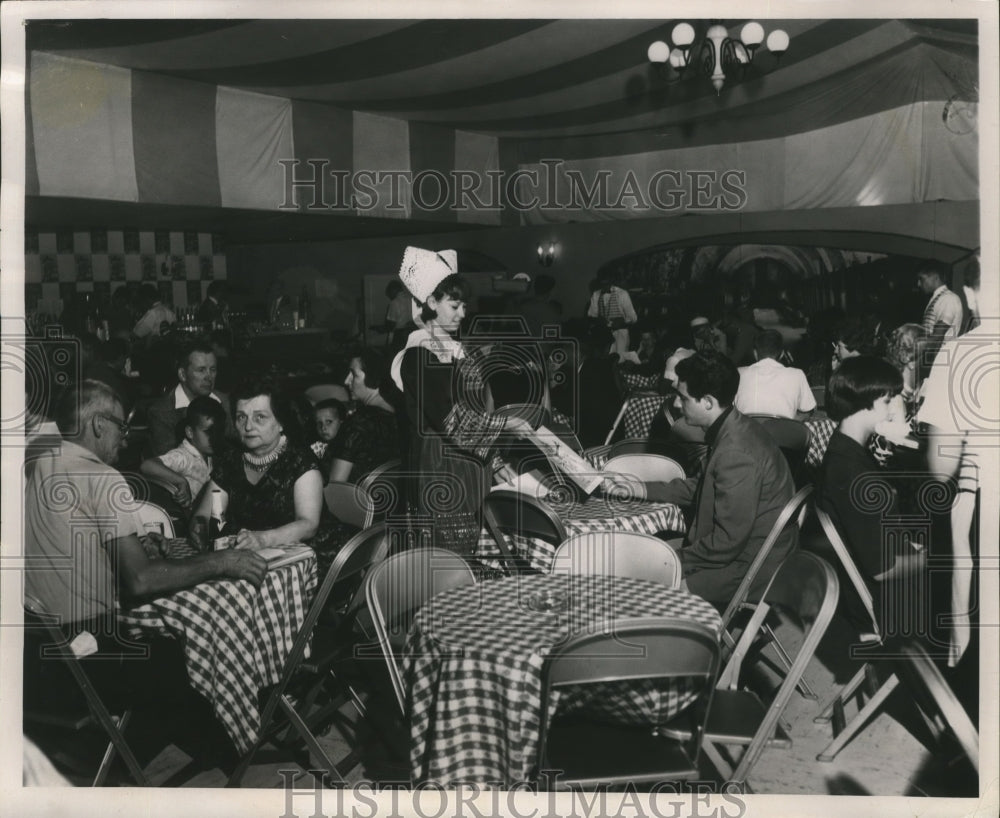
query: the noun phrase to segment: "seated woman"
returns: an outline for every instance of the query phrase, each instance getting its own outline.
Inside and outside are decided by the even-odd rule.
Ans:
[[[817,506],[830,515],[872,593],[876,612],[886,633],[912,632],[927,624],[916,620],[918,609],[926,606],[926,594],[920,594],[927,544],[917,538],[887,537],[884,521],[896,513],[897,490],[888,483],[886,473],[879,470],[868,448],[868,443],[878,426],[891,418],[893,400],[903,389],[902,376],[890,363],[871,356],[846,358],[831,377],[826,394],[826,407],[829,417],[838,423],[825,454],[816,498]],[[847,616],[852,625],[864,630],[869,620],[857,594],[850,590],[843,594]]]
[[[326,508],[323,496],[323,481],[316,458],[306,446],[290,442],[285,433],[285,425],[291,426],[292,421],[288,403],[269,379],[257,379],[241,384],[232,395],[233,416],[241,446],[216,457],[210,481],[195,512],[195,517],[207,518],[211,511],[212,489],[218,488],[227,493],[226,532],[236,536],[235,547],[258,549],[270,546],[301,542],[311,545],[320,559],[320,569],[330,562],[337,548],[346,540],[336,521]]]
[[[366,347],[350,360],[350,369],[345,383],[356,406],[355,412],[346,420],[328,450],[331,466],[327,474],[330,481],[357,483],[375,468],[390,460],[400,459],[400,440],[398,420],[394,407],[384,398],[381,391],[387,372],[387,361],[381,350]]]

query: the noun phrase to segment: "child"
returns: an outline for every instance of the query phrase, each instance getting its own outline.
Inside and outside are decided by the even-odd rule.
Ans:
[[[347,415],[346,407],[341,401],[331,398],[317,403],[314,408],[314,417],[317,439],[312,445],[312,450],[320,461],[324,482],[327,482],[332,460],[332,451],[329,445],[337,435],[343,422]]]
[[[183,440],[179,446],[159,456],[143,461],[140,468],[142,473],[170,484],[175,488],[174,498],[185,508],[190,507],[210,478],[212,466],[212,458],[225,427],[225,410],[219,402],[208,396],[198,396],[193,399],[187,408],[183,422]]]

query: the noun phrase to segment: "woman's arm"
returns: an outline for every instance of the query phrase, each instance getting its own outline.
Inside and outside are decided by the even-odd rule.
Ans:
[[[318,469],[311,469],[300,476],[296,481],[293,488],[293,495],[295,510],[295,519],[287,524],[273,529],[262,531],[249,531],[244,529],[237,533],[236,548],[259,548],[305,541],[312,537],[318,529],[323,501],[323,481]]]

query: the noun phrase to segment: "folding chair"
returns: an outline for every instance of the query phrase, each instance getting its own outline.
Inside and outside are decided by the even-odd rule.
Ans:
[[[915,640],[905,640],[899,646],[899,656],[894,660],[900,680],[914,695],[919,706],[930,719],[937,729],[939,736],[946,730],[950,731],[977,772],[979,772],[979,735],[976,728],[940,672],[919,642]]]
[[[719,646],[715,633],[701,624],[666,618],[618,619],[611,629],[599,624],[563,642],[547,659],[543,670],[542,709],[536,777],[551,769],[561,771],[559,783],[583,789],[604,785],[649,783],[697,778],[699,753],[719,662]],[[670,722],[687,727],[683,736],[671,738],[649,725],[629,726],[587,720],[584,716],[550,714],[552,693],[568,686],[688,677],[702,679],[697,700]]]
[[[25,708],[24,721],[55,726],[77,731],[95,724],[107,735],[108,741],[91,786],[103,786],[116,753],[120,755],[134,781],[140,786],[148,786],[149,782],[124,736],[131,717],[131,709],[125,708],[118,716],[111,713],[78,660],[57,622],[57,617],[49,612],[40,601],[26,594],[24,602],[26,637],[35,633],[44,637],[37,642],[41,655],[31,657],[31,661],[59,661],[67,670],[84,697],[88,713],[56,713],[57,708],[46,707],[44,711]],[[26,650],[25,661],[30,661]],[[66,704],[62,701],[54,704]]]
[[[729,631],[730,626],[738,611],[751,605],[748,601],[750,593],[762,566],[770,554],[776,542],[793,521],[800,529],[804,521],[807,501],[814,487],[810,484],[798,490],[784,506],[761,547],[749,566],[734,595],[722,615],[724,645],[731,650],[735,647],[735,641]],[[773,644],[780,663],[788,670],[791,665],[789,657],[766,621],[762,623],[758,631]],[[804,680],[800,686],[800,692],[806,697],[814,700],[818,697]],[[724,676],[731,671],[727,666]]]
[[[392,459],[373,469],[356,484],[367,493],[373,503],[375,519],[380,520],[397,510],[403,497],[403,482],[401,472],[401,461],[397,459]]]
[[[335,399],[345,403],[349,402],[350,398],[348,391],[342,384],[317,384],[304,390],[303,394],[310,403],[314,405],[321,401],[329,399]]]
[[[613,531],[574,535],[564,541],[555,554],[550,571],[553,574],[593,574],[639,578],[659,582],[671,589],[678,589],[681,583],[682,573],[679,557],[670,545],[654,536],[640,533]]]
[[[398,662],[403,650],[407,633],[416,611],[430,598],[441,591],[474,584],[476,579],[468,563],[455,553],[437,548],[418,548],[396,554],[379,563],[369,573],[365,583],[365,595],[382,654],[384,658],[400,712],[405,718],[406,712],[406,695]]]
[[[551,413],[547,408],[541,405],[526,403],[515,403],[506,405],[496,409],[495,414],[505,417],[514,417],[522,419],[529,423],[533,429],[543,425],[547,427],[551,424]]]
[[[148,501],[136,501],[138,507],[137,511],[147,532],[161,533],[164,538],[172,538],[176,535],[172,519],[163,508]]]
[[[635,454],[646,454],[649,450],[650,440],[639,438],[628,438],[611,444],[610,451],[608,455],[609,459],[620,455]]]
[[[662,455],[643,453],[621,454],[617,456],[612,448],[612,455],[601,470],[607,474],[620,474],[632,477],[642,482],[656,481],[663,482],[668,482],[675,479],[684,479],[686,475],[683,468],[674,460]]]
[[[894,671],[880,684],[874,665],[866,661],[853,677],[822,710],[821,714],[813,720],[817,723],[831,723],[834,737],[832,741],[817,757],[818,761],[831,762],[840,751],[865,725],[880,708],[899,683],[898,675]],[[817,507],[816,513],[825,534],[868,613],[872,629],[870,634],[860,634],[861,641],[870,645],[882,645],[883,638],[874,609],[873,598],[851,555],[828,514]],[[846,718],[845,704],[854,698],[858,698],[859,710],[849,722]]]
[[[737,655],[748,649],[770,609],[777,607],[793,618],[803,628],[803,642],[792,664],[770,703],[765,705],[753,691],[735,689],[735,679],[728,685],[717,689],[705,729],[704,752],[726,780],[745,785],[751,770],[767,746],[791,747],[791,740],[780,724],[781,716],[835,613],[839,594],[838,578],[830,565],[815,555],[800,550],[789,556],[775,575],[735,650]],[[733,771],[715,745],[745,747]]]
[[[506,536],[516,534],[540,540],[556,546],[562,543],[568,536],[562,521],[547,504],[523,493],[508,489],[491,491],[484,500],[483,511],[484,521],[500,552],[504,562],[509,566],[522,571],[528,569],[527,561],[516,553]]]
[[[323,764],[322,768],[342,782],[343,778],[337,764],[333,763],[318,742],[306,720],[311,714],[300,714],[288,691],[289,685],[301,668],[306,648],[313,636],[314,629],[332,591],[337,584],[353,579],[357,582],[359,576],[385,555],[388,544],[383,525],[362,532],[351,539],[335,557],[314,597],[302,626],[295,638],[278,682],[271,690],[262,711],[258,738],[251,749],[242,757],[227,782],[227,787],[238,787],[252,760],[264,743],[285,726],[276,722],[276,716],[280,713],[303,741],[311,754]],[[315,697],[307,697],[306,701],[311,705]],[[359,598],[356,593],[352,598],[352,603]]]
[[[374,503],[368,491],[355,484],[335,481],[327,484],[324,488],[324,497],[327,508],[339,520],[362,530],[369,528],[374,522]]]
[[[747,416],[752,418],[757,422],[769,433],[781,450],[788,464],[796,485],[800,485],[801,476],[810,441],[810,432],[804,423],[793,419],[769,415],[751,414]]]

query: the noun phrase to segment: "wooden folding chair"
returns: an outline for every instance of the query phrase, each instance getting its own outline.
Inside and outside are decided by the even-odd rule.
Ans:
[[[271,690],[262,711],[258,738],[251,749],[242,757],[227,782],[227,787],[238,786],[256,754],[265,743],[285,726],[276,720],[279,712],[303,741],[312,755],[322,763],[321,768],[343,783],[343,778],[338,764],[333,763],[317,740],[308,723],[309,713],[300,713],[288,690],[289,685],[301,668],[306,648],[312,638],[316,624],[326,605],[331,592],[338,584],[358,577],[383,557],[389,545],[383,526],[379,526],[362,532],[350,539],[334,559],[316,593],[283,667],[279,681]],[[307,698],[310,705],[314,699]]]
[[[680,589],[682,571],[679,557],[670,545],[654,536],[640,533],[617,531],[576,534],[563,542],[555,554],[550,571],[553,574],[592,574],[631,577],[659,582],[671,589]]]
[[[84,696],[88,713],[64,713],[57,707],[41,709],[25,709],[24,721],[48,725],[77,731],[96,724],[106,734],[108,741],[91,786],[103,786],[116,753],[120,755],[135,783],[141,786],[148,786],[149,782],[124,736],[131,717],[131,709],[125,708],[117,715],[112,714],[78,660],[57,622],[57,617],[49,612],[39,600],[26,594],[24,604],[26,635],[39,635],[43,638],[36,641],[42,655],[29,657],[26,652],[25,661],[57,661],[67,669],[73,681]]]
[[[549,770],[560,770],[559,784],[587,790],[601,785],[634,784],[697,778],[699,753],[719,662],[719,645],[715,633],[701,624],[666,618],[618,619],[610,630],[604,625],[595,626],[563,642],[547,659],[543,671],[541,732],[539,738],[536,777]],[[687,728],[681,736],[670,737],[649,725],[625,726],[550,713],[552,694],[568,686],[673,678],[681,677],[701,679],[697,700],[670,722]]]
[[[568,536],[562,521],[547,504],[523,493],[507,489],[491,491],[484,500],[483,511],[484,521],[500,552],[502,560],[509,570],[531,570],[524,557],[517,554],[506,536],[515,534],[544,541],[558,547]]]
[[[373,524],[375,513],[374,502],[366,489],[351,483],[334,481],[327,484],[324,488],[324,498],[327,508],[337,519],[363,531]]]
[[[767,746],[791,747],[791,740],[780,724],[782,714],[835,613],[839,594],[839,584],[835,573],[828,563],[813,554],[798,551],[788,557],[773,578],[735,650],[737,655],[748,649],[769,611],[776,607],[792,617],[803,629],[802,643],[788,671],[770,703],[766,705],[753,691],[736,689],[735,681],[717,689],[705,729],[704,752],[726,780],[745,785],[753,767]],[[740,746],[744,748],[734,771],[715,745]]]
[[[431,597],[444,590],[474,584],[476,579],[468,563],[455,553],[437,548],[417,548],[396,554],[379,563],[369,573],[365,583],[365,596],[401,715],[406,716],[406,694],[398,662],[403,650],[407,633],[416,611]]]
[[[813,721],[817,723],[831,723],[834,737],[830,744],[817,756],[817,760],[827,762],[833,760],[840,751],[868,722],[898,685],[899,679],[894,671],[880,683],[875,667],[869,662],[865,662],[850,681],[844,685]],[[868,614],[871,625],[871,634],[860,634],[861,641],[870,647],[883,644],[883,636],[874,609],[873,598],[847,547],[828,514],[817,507],[816,514],[828,541],[835,552]],[[858,712],[848,722],[845,712],[845,705],[855,697],[858,701]]]

